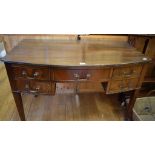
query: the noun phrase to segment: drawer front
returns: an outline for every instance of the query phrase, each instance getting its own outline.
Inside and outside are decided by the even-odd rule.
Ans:
[[[54,72],[54,80],[57,81],[75,81],[77,80],[82,82],[83,81],[107,81],[109,79],[110,75],[110,69],[55,69]]]
[[[45,80],[49,80],[50,78],[50,73],[49,68],[45,67],[41,67],[25,66],[13,66],[13,72],[15,79],[22,78],[26,79],[30,79]]]
[[[43,82],[31,80],[15,80],[16,82],[16,90],[18,91],[30,93],[39,94],[39,93],[42,94],[54,94],[55,90],[55,84],[50,82]]]
[[[113,79],[119,79],[126,78],[139,77],[141,73],[142,69],[142,65],[138,65],[136,66],[132,66],[122,67],[114,68],[112,76]]]
[[[116,80],[113,80],[109,82],[109,88],[107,92],[108,94],[111,93],[119,92],[123,92],[135,89],[140,87],[139,84],[139,79],[137,78],[135,78],[133,79]]]

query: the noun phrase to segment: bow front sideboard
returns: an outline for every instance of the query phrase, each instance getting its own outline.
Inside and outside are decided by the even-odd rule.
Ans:
[[[139,52],[134,48],[124,41],[110,40],[104,40],[100,41],[90,40],[65,41],[61,41],[34,39],[25,39],[12,49],[2,60],[5,64],[11,87],[12,91],[18,111],[21,120],[26,120],[22,100],[21,93],[30,93],[36,95],[42,94],[43,95],[54,95],[56,92],[56,87],[57,83],[71,82],[76,84],[84,82],[98,82],[102,83],[104,89],[106,94],[111,94],[124,92],[131,91],[131,96],[129,104],[127,105],[126,116],[130,119],[132,114],[132,110],[137,93],[142,84],[147,65],[151,60]]]

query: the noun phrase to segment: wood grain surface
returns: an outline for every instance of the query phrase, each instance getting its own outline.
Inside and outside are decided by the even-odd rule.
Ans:
[[[38,97],[34,97],[34,95],[22,95],[24,109],[26,117],[28,121],[41,120],[48,121],[53,120],[57,121],[62,120],[69,120],[67,121],[76,120],[105,120],[103,121],[112,120],[110,121],[117,120],[124,120],[124,111],[120,106],[117,100],[117,95],[112,95],[108,96],[103,93],[95,93],[94,90],[95,88],[95,92],[98,86],[98,92],[103,91],[95,82],[92,89],[92,84],[88,83],[83,84],[85,85],[80,86],[82,92],[88,92],[77,96],[74,94],[67,94],[66,90],[64,87],[58,90],[58,95],[52,96],[45,96],[39,95]],[[16,121],[20,120],[20,118],[16,108],[16,105],[12,94],[5,67],[3,63],[0,63],[0,121]],[[68,93],[74,93],[73,91]],[[93,93],[90,93],[91,90]],[[63,90],[63,95],[62,93]]]
[[[26,39],[44,39],[59,40],[75,40],[77,39],[77,35],[67,34],[5,34],[1,35],[3,37],[3,41],[4,41],[7,52],[9,52],[18,44],[23,40]]]
[[[124,112],[123,108],[120,107],[118,102],[117,100],[117,96],[114,95],[109,97],[100,93],[89,93],[85,94],[78,94],[80,95],[76,96],[73,94],[64,94],[52,96],[44,96],[40,95],[37,97],[35,97],[31,95],[26,95],[22,96],[23,100],[24,110],[25,108],[25,114],[27,121],[94,121],[123,121],[124,119]],[[16,121],[20,120],[17,110],[14,105],[5,103],[3,107],[7,108],[7,111],[0,111],[0,120],[9,120]]]
[[[145,61],[143,60],[144,56],[144,55],[139,52],[134,48],[130,46],[127,42],[123,41],[111,41],[107,40],[101,41],[64,41],[42,40],[38,40],[40,39],[35,40],[27,39],[29,40],[24,40],[19,43],[11,52],[7,54],[7,56],[3,58],[3,61],[8,62],[26,63],[35,64],[49,65],[58,66],[100,66],[117,65],[147,62],[151,60],[148,57]]]
[[[92,67],[118,66],[121,65],[124,67],[130,64],[135,64],[132,66],[139,64],[146,63],[150,61],[150,59],[139,52],[134,48],[130,46],[126,40],[118,39],[114,37],[113,39],[93,40],[95,39],[89,40],[89,39],[66,41],[59,40],[41,39],[27,39],[20,41],[18,45],[13,48],[10,53],[6,54],[8,55],[2,59],[5,63],[8,71],[12,70],[9,62],[16,64],[20,63],[27,64],[34,64],[34,66],[46,65],[47,68],[48,66],[64,68],[66,67],[70,68],[77,67],[76,69],[84,69],[84,67],[90,67],[92,70]],[[87,101],[90,102],[90,98],[86,98],[86,95],[81,94],[77,95],[74,94],[72,99],[74,98],[75,102],[73,103],[72,107],[78,108],[82,105],[82,109],[76,109],[76,114],[77,112],[81,119],[85,120],[89,120],[89,116],[87,119],[87,114],[88,110],[91,106],[87,107]],[[59,103],[53,105],[51,111],[56,105],[56,109],[52,118],[56,115],[60,120],[68,117],[66,114],[66,104],[71,101],[64,100],[64,104],[57,105],[63,101],[59,101],[60,97],[59,95],[58,100],[53,101]],[[45,97],[41,97],[41,94],[38,98],[32,99],[35,102],[40,103],[41,109],[51,110],[42,103],[46,102],[46,106],[51,103],[50,98],[53,98],[52,102],[57,95],[53,97],[47,97],[47,102]],[[38,104],[34,104],[30,106],[35,106],[34,110],[30,107],[29,110],[36,111],[38,120],[42,120],[42,113],[44,119],[47,120],[50,118],[42,111],[37,112],[40,108],[36,105]],[[97,108],[93,107],[92,110],[96,109],[96,112],[90,114],[91,119],[95,118],[96,120],[99,113]],[[14,98],[18,101],[17,108],[21,103],[21,97],[16,94]],[[28,77],[32,77],[35,73],[31,73],[31,68],[28,67]],[[80,75],[80,80],[85,79],[85,74],[87,75],[88,73],[83,74],[83,71]],[[33,116],[28,116],[26,117],[34,119],[34,116],[35,112],[30,114]],[[23,117],[20,118],[24,121],[24,115],[22,112]],[[118,89],[121,88],[117,88],[119,93],[123,91]],[[122,73],[129,75],[127,71]],[[10,79],[12,85],[14,85],[12,79]],[[84,104],[81,102],[84,97]],[[109,112],[108,107],[104,108]],[[13,77],[10,73],[8,77]],[[41,76],[42,81],[45,78]],[[99,78],[92,77],[96,80]],[[109,70],[110,76],[112,72]],[[102,115],[106,114],[106,110]],[[136,81],[135,88],[136,86],[137,82]],[[51,113],[49,111],[49,116]],[[9,69],[7,66],[10,66]],[[115,113],[111,113],[112,115]],[[83,117],[82,112],[84,115]],[[109,74],[106,75],[109,76]],[[132,107],[129,108],[132,109]]]

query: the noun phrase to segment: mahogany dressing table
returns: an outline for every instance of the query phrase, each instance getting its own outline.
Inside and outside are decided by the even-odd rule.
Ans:
[[[30,93],[36,95],[42,94],[47,95],[54,95],[56,88],[56,84],[62,82],[73,82],[77,83],[84,82],[99,82],[103,83],[104,89],[106,94],[110,94],[131,91],[131,98],[126,110],[126,115],[128,119],[132,119],[132,110],[136,96],[138,93],[138,89],[141,87],[146,69],[147,64],[151,61],[148,57],[146,57],[128,44],[127,42],[123,41],[110,40],[98,41],[58,41],[48,40],[30,39],[26,39],[21,41],[17,46],[13,48],[11,52],[6,55],[2,60],[5,64],[16,106],[21,120],[26,120],[22,100],[21,93]]]

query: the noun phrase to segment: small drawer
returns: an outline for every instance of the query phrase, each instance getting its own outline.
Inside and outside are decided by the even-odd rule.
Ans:
[[[142,69],[142,65],[138,65],[136,66],[132,66],[122,67],[114,68],[112,76],[113,79],[119,79],[126,78],[139,77],[141,73]]]
[[[107,89],[107,94],[121,92],[123,92],[135,89],[140,87],[139,84],[139,79],[137,78],[133,78],[135,79],[131,79],[117,80],[113,80],[109,82],[108,91]]]
[[[110,76],[110,69],[108,68],[106,69],[55,69],[54,72],[54,80],[57,81],[82,81],[80,82],[85,81],[96,81],[94,82],[101,81],[107,81]]]
[[[15,80],[16,82],[16,90],[18,91],[30,93],[39,94],[54,94],[55,90],[55,83],[47,82],[43,82],[31,80]]]
[[[45,67],[41,67],[27,66],[16,65],[14,66],[13,67],[13,72],[15,79],[22,78],[26,79],[30,79],[45,80],[49,80],[50,78],[50,73],[49,68]]]

